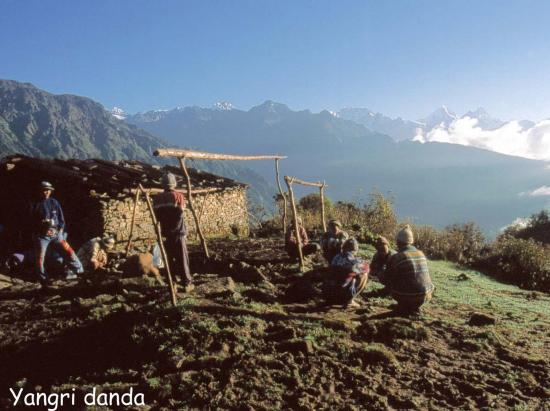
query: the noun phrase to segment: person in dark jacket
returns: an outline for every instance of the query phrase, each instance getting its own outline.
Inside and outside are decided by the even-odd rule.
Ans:
[[[302,247],[302,255],[307,256],[316,253],[320,248],[318,244],[309,242],[309,238],[306,230],[303,225],[302,219],[298,216],[298,230],[301,243]],[[285,239],[285,248],[288,254],[292,258],[298,258],[298,242],[293,223],[287,229]]]
[[[168,256],[170,272],[174,274],[183,284],[186,292],[191,292],[194,288],[193,281],[190,270],[188,252],[186,242],[187,231],[184,218],[185,201],[182,193],[175,190],[177,185],[175,176],[171,173],[167,173],[162,178],[162,184],[165,191],[153,197],[155,215],[160,223],[162,234],[165,239],[163,243]]]
[[[387,268],[390,258],[397,252],[391,249],[389,242],[385,237],[381,236],[377,239],[375,247],[377,251],[374,255],[371,261],[370,267],[371,271],[370,272],[371,277],[375,277],[383,284],[385,284],[385,280],[384,275]]]
[[[414,241],[413,232],[408,225],[399,232],[396,237],[398,250],[389,260],[387,269],[383,276],[384,282],[389,288],[392,296],[397,302],[399,311],[410,312],[418,311],[423,304],[431,300],[434,287],[429,272],[426,258],[422,251],[418,250],[413,245]]]
[[[62,209],[58,201],[51,197],[54,188],[49,182],[45,181],[41,183],[41,199],[31,205],[31,219],[35,257],[35,269],[41,283],[45,286],[50,280],[45,269],[45,261],[46,255],[50,246],[63,258],[65,275],[67,280],[77,279],[77,275],[83,272],[82,266],[76,254],[65,238],[65,221]]]

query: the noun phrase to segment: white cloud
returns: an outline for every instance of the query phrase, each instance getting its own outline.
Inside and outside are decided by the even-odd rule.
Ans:
[[[519,194],[521,195],[525,195],[537,197],[538,196],[550,196],[550,187],[544,185],[534,190],[527,192],[523,192]]]
[[[501,227],[500,231],[502,232],[506,230],[507,228],[514,227],[519,229],[526,228],[530,222],[530,218],[517,217],[511,224]]]
[[[485,130],[478,126],[478,119],[465,117],[453,120],[448,127],[440,126],[434,128],[425,134],[420,133],[415,137],[415,141],[424,142],[442,142],[477,147],[505,154],[540,160],[550,160],[550,120],[544,120],[525,130],[517,121],[511,121],[494,130]]]

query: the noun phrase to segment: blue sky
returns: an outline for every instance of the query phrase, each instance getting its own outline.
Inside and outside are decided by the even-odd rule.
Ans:
[[[519,118],[542,119],[550,116],[550,1],[441,1],[323,1],[261,1],[158,1],[0,0],[0,78],[27,81],[54,93],[72,93],[91,97],[108,107],[119,106],[130,112],[189,105],[209,106],[222,99],[246,109],[270,99],[288,104],[292,109],[337,109],[347,106],[362,106],[391,115],[414,119],[424,116],[443,103],[459,113],[482,106],[492,114],[504,119]]]

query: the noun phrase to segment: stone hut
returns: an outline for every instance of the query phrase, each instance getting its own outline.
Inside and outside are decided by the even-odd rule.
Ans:
[[[136,186],[140,184],[153,195],[163,190],[160,183],[162,175],[168,170],[177,176],[178,189],[186,193],[186,180],[180,168],[169,166],[159,166],[133,161],[123,161],[113,162],[95,159],[83,160],[67,160],[34,158],[21,155],[11,155],[0,160],[0,223],[10,238],[10,244],[19,249],[29,245],[29,228],[27,223],[30,203],[38,194],[37,190],[42,180],[50,181],[56,189],[53,196],[60,201],[64,211],[70,243],[76,248],[89,238],[111,234],[116,238],[116,251],[124,251],[129,237]],[[205,236],[248,235],[247,185],[195,169],[189,169],[194,197],[194,204]],[[150,249],[156,240],[155,234],[145,199],[141,196],[138,204],[133,235],[133,249],[142,251]],[[191,212],[186,210],[185,217],[190,238],[196,237],[195,226]]]

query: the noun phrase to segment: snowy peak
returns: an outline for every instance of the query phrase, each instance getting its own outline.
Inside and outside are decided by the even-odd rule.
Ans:
[[[445,127],[449,125],[458,118],[456,114],[449,110],[447,106],[442,105],[427,117],[423,119],[419,120],[427,129],[431,129],[437,127]]]
[[[468,111],[462,118],[468,117],[472,119],[477,119],[477,125],[483,129],[492,130],[502,127],[506,123],[499,119],[491,117],[487,111],[484,108],[480,107],[477,109],[472,111]]]
[[[232,103],[225,101],[219,101],[221,102],[216,102],[212,108],[218,111],[230,111],[234,109],[235,108]]]
[[[401,118],[392,118],[373,111],[367,108],[342,108],[338,114],[342,119],[350,120],[363,125],[369,129],[389,136],[398,141],[403,140],[412,139],[416,134],[416,129],[422,125],[412,121],[404,120]]]
[[[271,100],[268,100],[263,103],[250,109],[251,112],[259,112],[275,114],[282,113],[290,112],[290,109],[284,104],[275,102]]]
[[[120,120],[124,120],[126,118],[126,114],[124,110],[121,108],[117,107],[113,107],[112,111],[111,109],[111,114],[116,118]]]

